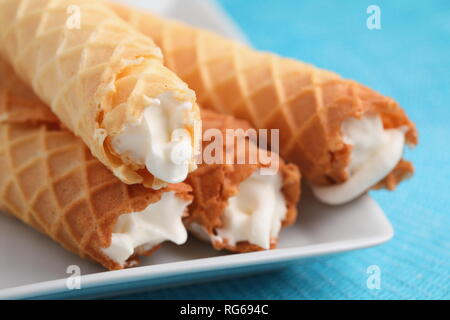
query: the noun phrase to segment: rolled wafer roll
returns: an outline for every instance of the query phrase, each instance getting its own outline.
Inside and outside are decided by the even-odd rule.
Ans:
[[[268,152],[257,147],[248,137],[240,148],[237,141],[234,145],[227,145],[226,130],[247,130],[252,128],[246,121],[237,120],[230,116],[222,115],[202,109],[203,134],[204,138],[203,147],[203,161],[197,170],[191,173],[186,181],[193,189],[194,199],[189,208],[189,216],[184,219],[187,227],[191,232],[203,239],[211,242],[214,247],[219,250],[223,249],[235,252],[244,252],[275,248],[281,228],[293,224],[297,216],[297,205],[300,195],[300,172],[294,164],[287,164],[275,154],[271,153],[272,163],[262,161],[259,152]],[[216,158],[208,163],[208,153],[220,154],[221,162]],[[208,151],[208,146],[216,144],[218,139],[221,143],[213,150]],[[244,163],[239,165],[239,155],[246,155],[242,158]],[[227,155],[231,155],[232,162],[226,160]],[[214,134],[208,134],[208,130],[215,130]],[[257,161],[250,161],[252,154]]]
[[[169,183],[183,182],[189,172],[195,169],[195,153],[200,141],[201,120],[194,92],[171,71],[163,65],[161,51],[150,38],[138,33],[99,0],[0,0],[0,7],[0,53],[9,61],[20,76],[52,110],[65,126],[84,141],[92,153],[120,179],[127,184],[142,183],[148,187],[159,188]]]
[[[275,248],[281,226],[288,226],[295,221],[297,214],[296,206],[300,195],[300,173],[295,165],[287,165],[275,154],[264,151],[267,161],[263,164],[256,144],[251,148],[249,139],[245,139],[243,152],[245,164],[237,164],[239,145],[237,141],[235,145],[220,144],[223,158],[215,163],[211,163],[204,157],[204,162],[187,180],[194,190],[195,200],[189,208],[191,217],[185,217],[184,222],[195,234],[212,242],[215,248],[239,252]],[[18,153],[28,156],[28,143],[21,147],[24,141],[55,141],[50,143],[37,144],[30,152],[35,155],[38,148],[50,166],[59,167],[58,172],[67,172],[64,176],[52,175],[54,171],[49,169],[48,181],[67,179],[67,183],[58,183],[54,188],[56,192],[66,185],[80,187],[75,178],[92,177],[83,191],[94,189],[98,192],[105,190],[101,199],[108,202],[114,199],[119,208],[129,208],[129,202],[144,201],[139,196],[158,195],[174,192],[179,199],[190,200],[186,186],[182,184],[172,185],[164,190],[150,190],[137,185],[125,185],[112,176],[99,162],[92,158],[82,142],[60,127],[60,122],[23,82],[15,76],[13,70],[0,58],[0,106],[1,132],[19,132],[25,130],[16,143],[6,134],[3,144],[14,151],[0,148],[0,154]],[[94,255],[98,262],[105,252],[123,264],[106,266],[113,268],[136,263],[136,255],[123,262],[131,243],[142,242],[142,232],[126,235],[133,229],[138,230],[146,227],[146,223],[159,223],[150,219],[132,219],[134,228],[129,227],[131,220],[119,217],[108,248]],[[179,244],[184,238],[179,222],[181,210],[169,205],[177,200],[163,200],[149,204],[147,211],[161,210],[159,217],[167,214],[166,224],[156,224],[157,233],[166,235],[167,239]],[[45,226],[46,221],[39,223],[42,213],[33,207],[28,218],[23,218],[23,210],[15,209],[14,202],[6,195],[16,170],[8,170],[14,166],[12,161],[2,168],[9,174],[0,174],[6,180],[0,184],[0,196],[0,207],[12,213],[33,226],[48,234],[46,230],[40,228],[40,224]],[[215,130],[226,137],[226,130],[251,129],[248,122],[205,110],[201,114],[206,125],[203,131]],[[66,199],[69,204],[67,208],[54,204],[53,212],[63,218],[72,207],[72,203]],[[97,183],[104,183],[105,179],[123,191],[118,196]],[[92,211],[73,213],[74,219],[91,219]],[[30,180],[31,187],[22,179],[15,179],[22,188],[29,188],[36,191],[35,180]],[[67,247],[78,252],[67,241],[70,237],[65,234],[64,238],[54,238]],[[70,150],[78,148],[85,157],[80,159]],[[204,154],[215,141],[204,141]],[[73,173],[71,168],[76,167],[78,162],[83,168]],[[36,207],[43,197],[32,200]],[[147,253],[139,246],[136,253],[143,254]],[[229,154],[233,156],[229,164],[225,163]],[[251,162],[250,154],[254,154],[257,162]],[[41,205],[46,210],[51,207],[45,202]],[[79,197],[78,193],[70,193],[66,196]],[[97,202],[90,206],[95,209],[101,204]],[[98,197],[86,196],[88,202]],[[63,228],[61,234],[71,233]],[[117,209],[120,215],[127,210]],[[100,216],[108,216],[104,209]],[[112,261],[100,261],[105,265]],[[87,174],[84,170],[92,165]],[[72,180],[64,177],[74,175]],[[159,206],[162,201],[166,208]],[[271,172],[264,172],[260,169],[266,169]],[[73,227],[68,223],[65,228]],[[138,224],[145,225],[139,229]],[[63,165],[69,166],[66,171]]]
[[[192,199],[190,187],[184,183],[172,184],[163,189],[154,190],[138,185],[128,185],[120,181],[101,163],[93,157],[83,141],[61,127],[59,121],[35,95],[14,76],[13,72],[3,73],[7,68],[0,63],[0,210],[5,211],[48,236],[65,248],[81,256],[95,261],[112,270],[138,265],[140,255],[151,255],[165,240],[180,244],[186,241],[188,235],[181,219],[187,214],[187,207]]]
[[[415,126],[396,102],[356,82],[343,78],[336,74],[302,62],[255,50],[214,33],[171,20],[161,18],[149,13],[114,4],[110,4],[118,14],[141,32],[153,38],[163,51],[166,65],[174,71],[196,91],[198,102],[203,107],[247,120],[257,128],[280,128],[280,154],[284,159],[296,163],[320,200],[330,204],[340,204],[351,200],[373,187],[382,187],[392,190],[404,179],[410,177],[414,171],[411,163],[401,159],[405,141],[410,146],[417,144],[417,132]]]

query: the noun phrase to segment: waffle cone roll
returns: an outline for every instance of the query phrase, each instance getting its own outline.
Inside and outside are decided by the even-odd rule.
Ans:
[[[259,170],[267,165],[260,162],[255,163],[237,164],[236,158],[232,164],[210,164],[204,163],[200,164],[197,170],[191,173],[186,181],[193,189],[194,199],[189,208],[189,215],[185,220],[186,227],[199,237],[212,242],[215,249],[220,250],[224,249],[234,252],[245,252],[263,250],[261,246],[249,241],[231,241],[225,236],[220,235],[220,229],[226,227],[225,210],[230,203],[230,199],[238,194],[243,183],[252,177]],[[296,165],[286,163],[276,155],[274,162],[278,162],[278,171],[281,181],[280,189],[285,202],[284,217],[281,222],[283,227],[289,226],[295,222],[297,215],[297,206],[300,196],[300,173]],[[227,129],[242,129],[246,130],[251,128],[248,122],[236,119],[230,116],[223,115],[207,110],[201,110],[204,134],[208,129],[218,129],[224,134]],[[277,247],[278,233],[270,239],[267,249]],[[258,148],[252,149],[248,147],[251,142],[247,139],[247,144],[244,150],[248,161],[250,152],[257,152]],[[233,149],[224,145],[223,157]],[[209,141],[203,141],[203,150],[213,142]],[[237,157],[238,148],[234,145],[234,157]],[[254,199],[248,199],[245,201],[250,203]],[[257,220],[249,224],[255,225]],[[255,194],[259,191],[255,189]]]
[[[160,200],[163,194],[170,191],[187,203],[191,202],[190,187],[184,184],[169,185],[166,189],[154,190],[146,188],[141,185],[127,185],[114,176],[103,164],[93,157],[83,141],[61,127],[59,121],[48,109],[12,72],[6,73],[7,65],[0,63],[0,209],[10,214],[53,239],[67,249],[81,256],[95,261],[112,270],[135,265],[139,262],[138,255],[151,255],[160,245],[137,248],[134,255],[121,264],[110,258],[103,250],[111,245],[112,232],[120,216],[135,212],[139,212]]]
[[[171,71],[163,65],[161,51],[150,38],[138,33],[99,0],[0,0],[0,18],[2,25],[0,32],[0,51],[23,80],[30,85],[43,102],[47,104],[64,125],[68,129],[81,138],[95,156],[119,178],[127,184],[143,183],[147,186],[164,186],[164,180],[156,178],[145,169],[145,164],[132,158],[125,152],[119,152],[112,146],[112,140],[130,123],[134,123],[142,114],[149,102],[166,94],[179,103],[186,103],[191,107],[183,116],[183,127],[190,136],[193,151],[200,141],[200,116],[193,91]],[[190,162],[190,171],[196,167],[192,156]]]
[[[115,4],[111,4],[115,11],[138,30],[154,39],[163,51],[166,65],[174,71],[196,91],[198,103],[203,107],[249,121],[255,128],[280,129],[280,156],[299,165],[302,173],[309,182],[315,185],[330,185],[346,181],[350,177],[347,168],[350,161],[352,147],[345,143],[341,128],[344,121],[352,117],[359,119],[368,114],[375,114],[381,117],[385,129],[402,128],[406,131],[405,140],[410,145],[417,144],[417,133],[414,125],[395,101],[376,92],[354,81],[345,79],[334,73],[295,60],[284,58],[268,53],[260,52],[211,32],[189,26],[179,22],[160,18],[154,15]],[[413,166],[408,162],[402,159],[395,168],[384,180],[379,182],[377,186],[392,189],[403,179],[413,174]]]
[[[138,255],[151,255],[159,246],[138,250],[123,266],[106,256],[102,249],[111,245],[111,233],[120,215],[138,211],[160,200],[164,192],[175,192],[179,198],[192,203],[184,220],[187,227],[200,236],[192,226],[200,226],[216,249],[243,252],[262,250],[260,246],[248,241],[231,242],[226,238],[220,238],[215,235],[216,231],[224,226],[224,211],[232,197],[238,193],[240,185],[247,180],[258,170],[272,164],[201,164],[197,170],[190,174],[187,180],[191,186],[180,183],[161,190],[146,189],[141,185],[127,185],[119,181],[109,170],[93,157],[82,141],[63,128],[59,120],[50,110],[15,74],[9,65],[0,58],[0,208],[54,239],[67,249],[98,262],[111,270],[139,264]],[[286,206],[282,226],[286,227],[294,223],[297,215],[297,205],[300,195],[300,173],[296,165],[286,164],[275,155],[282,182],[281,190]],[[203,109],[202,114],[204,130],[213,129],[223,132],[228,129],[252,129],[248,122]],[[270,248],[275,248],[278,238],[270,238]],[[246,156],[253,150],[246,145]],[[231,151],[224,145],[224,154]],[[203,141],[204,148],[212,142]]]

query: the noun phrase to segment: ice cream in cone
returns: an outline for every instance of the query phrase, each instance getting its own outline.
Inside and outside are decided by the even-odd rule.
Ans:
[[[171,20],[161,18],[151,14],[111,3],[116,13],[141,32],[153,38],[163,51],[166,65],[174,71],[196,91],[198,103],[203,107],[247,120],[257,128],[280,128],[280,153],[283,158],[299,165],[302,173],[319,199],[332,205],[349,201],[373,187],[385,187],[391,190],[402,180],[412,175],[413,165],[402,159],[403,143],[413,146],[417,143],[417,133],[414,125],[395,101],[351,80],[345,79],[334,73],[291,59],[283,58],[273,54],[260,52],[214,33]]]
[[[160,188],[166,185],[183,181],[189,172],[195,169],[195,154],[200,140],[201,120],[194,92],[170,70],[163,65],[161,51],[150,38],[134,30],[100,0],[0,0],[0,20],[2,24],[0,31],[0,53],[8,60],[19,75],[53,111],[65,127],[81,138],[95,156],[121,180],[127,184],[142,183],[149,187]]]

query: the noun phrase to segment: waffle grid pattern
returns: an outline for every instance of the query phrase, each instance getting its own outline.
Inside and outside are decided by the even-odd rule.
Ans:
[[[195,29],[195,40],[193,47],[170,47],[178,41],[164,41],[168,38],[179,37],[180,29],[168,22],[163,25],[169,30],[160,44],[166,57],[173,57],[172,61],[179,61],[186,50],[197,50],[196,61],[193,65],[201,70],[199,79],[191,80],[196,75],[196,70],[184,72],[177,64],[167,64],[188,83],[202,82],[202,91],[192,85],[196,92],[206,92],[197,96],[200,105],[250,121],[257,128],[280,129],[280,152],[286,159],[295,161],[310,173],[315,165],[325,166],[333,160],[327,151],[335,151],[341,149],[343,145],[337,145],[335,150],[328,145],[332,138],[328,129],[330,125],[327,112],[331,105],[326,105],[325,90],[335,83],[339,85],[340,81],[336,75],[325,74],[325,79],[320,72],[303,64],[294,65],[289,61],[282,60],[272,55],[253,52],[234,42],[225,43],[230,47],[219,51],[217,56],[207,54],[207,46],[215,46],[218,40],[212,39],[213,35]],[[361,102],[358,98],[350,102],[355,110],[360,108]],[[334,178],[341,181],[345,178],[345,173],[339,172]],[[202,54],[197,52],[203,48]],[[286,62],[289,66],[283,67]],[[296,88],[292,88],[292,82]],[[332,172],[325,173],[333,175]]]
[[[176,98],[182,101],[188,101],[194,104],[194,113],[199,113],[195,103],[195,94],[172,72],[162,64],[161,51],[151,39],[135,31],[115,15],[114,12],[97,0],[58,1],[44,0],[1,0],[0,5],[0,14],[3,24],[0,36],[4,53],[19,74],[51,108],[64,124],[85,142],[98,159],[113,170],[125,183],[152,182],[152,177],[143,176],[139,170],[144,165],[133,163],[125,157],[119,160],[103,142],[103,136],[109,137],[119,131],[130,116],[137,117],[145,106],[143,96],[155,97],[164,92],[173,92]],[[67,9],[73,3],[80,7],[81,29],[71,29],[65,26],[68,18]],[[192,137],[195,142],[200,137]]]
[[[83,257],[88,257],[101,263],[111,269],[121,267],[103,255],[100,248],[109,246],[110,235],[118,216],[129,212],[142,210],[151,203],[158,201],[163,191],[154,191],[138,186],[129,186],[122,183],[106,168],[91,155],[83,143],[67,132],[50,130],[45,125],[31,126],[27,124],[5,124],[0,124],[0,162],[1,166],[0,195],[0,207],[30,225],[48,235],[68,249],[77,253]]]
[[[257,128],[280,129],[280,153],[287,160],[292,161],[299,165],[307,179],[318,184],[343,181],[347,179],[346,165],[349,160],[351,148],[345,146],[341,136],[340,125],[347,117],[353,116],[358,117],[367,112],[387,113],[385,125],[408,126],[411,131],[409,138],[412,143],[416,142],[415,129],[395,102],[355,82],[341,78],[337,74],[316,68],[304,63],[253,50],[211,32],[191,27],[175,21],[161,19],[150,14],[115,5],[115,11],[138,30],[153,38],[163,51],[166,65],[173,70],[196,91],[199,105],[249,121]]]
[[[8,121],[11,123],[24,122],[39,123],[60,123],[57,118],[43,102],[36,96],[32,90],[28,87],[16,76],[14,71],[6,61],[0,58],[0,122]]]
[[[251,176],[257,170],[266,165],[259,163],[257,164],[216,164],[202,165],[188,176],[187,183],[192,186],[194,197],[193,203],[189,206],[190,216],[184,220],[188,228],[196,235],[196,228],[191,226],[194,223],[203,227],[209,235],[215,234],[215,230],[222,226],[222,215],[228,203],[228,199],[236,194],[240,184]],[[286,203],[286,214],[282,226],[289,226],[295,222],[297,215],[297,206],[300,196],[300,172],[294,164],[285,164],[283,160],[276,158],[279,163],[279,171],[282,177],[282,190]],[[202,110],[203,130],[213,129],[224,132],[229,129],[241,129],[245,130],[251,128],[250,124],[246,121],[238,120],[233,117],[222,115],[206,110]],[[222,241],[213,240],[212,243],[215,249],[220,250],[225,249],[234,252],[248,252],[262,250],[262,248],[247,241],[242,241],[231,245],[226,238]],[[259,152],[247,146],[245,149],[247,158],[250,152]],[[278,239],[274,237],[271,241],[271,248],[275,248]],[[212,142],[204,140],[203,147],[204,149]],[[229,148],[224,148],[223,154],[233,150]],[[235,148],[233,153],[235,158],[237,153]],[[251,143],[248,139],[247,143]]]
[[[2,187],[0,191],[3,207],[23,221],[45,233],[71,250],[76,252],[82,256],[89,255],[88,243],[95,237],[103,237],[95,234],[101,230],[95,228],[103,223],[94,213],[91,196],[106,185],[94,186],[87,190],[80,188],[80,184],[88,185],[87,180],[87,171],[92,162],[84,158],[84,147],[74,140],[70,144],[64,133],[58,132],[50,132],[43,126],[32,129],[26,128],[20,125],[10,125],[2,124],[1,129],[2,142],[0,152],[2,160]],[[83,207],[87,209],[81,218],[77,207]],[[65,167],[54,170],[56,163]]]
[[[152,190],[140,185],[128,185],[123,183],[93,156],[83,142],[68,131],[61,128],[59,120],[54,116],[46,105],[40,101],[29,87],[18,78],[12,69],[4,60],[0,59],[0,210],[7,212],[49,236],[68,249],[98,262],[110,269],[117,269],[122,267],[104,255],[100,248],[109,246],[110,236],[117,219],[122,214],[142,211],[151,204],[160,200],[163,192],[175,192],[177,196],[186,201],[192,201],[191,190],[187,184],[171,185],[168,189]],[[139,262],[137,255],[149,255],[160,247],[137,249],[136,256],[130,257],[125,266],[136,266]]]
[[[20,75],[29,81],[35,90],[54,110],[68,127],[75,130],[80,126],[92,108],[80,108],[76,102],[86,101],[89,106],[93,106],[93,101],[87,100],[99,88],[102,76],[108,67],[108,62],[115,59],[128,50],[132,50],[136,47],[145,48],[154,48],[153,42],[149,39],[132,32],[115,18],[109,10],[102,10],[91,1],[79,1],[83,29],[79,30],[66,28],[66,19],[70,16],[65,12],[71,1],[23,0],[18,1],[3,1],[2,9],[6,8],[10,10],[13,18],[6,20],[2,37],[5,42],[15,43],[15,46],[6,46],[9,50],[9,56]],[[110,37],[109,41],[104,41],[106,36]],[[120,41],[118,46],[115,41]]]

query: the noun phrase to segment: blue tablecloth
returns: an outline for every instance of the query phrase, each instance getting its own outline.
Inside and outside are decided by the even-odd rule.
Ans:
[[[293,266],[280,272],[246,278],[158,291],[124,297],[142,299],[374,299],[450,299],[450,64],[450,1],[346,0],[341,1],[255,0],[220,0],[221,4],[242,28],[256,48],[273,51],[286,56],[294,57],[337,72],[348,78],[354,79],[398,100],[418,127],[420,135],[420,146],[405,155],[416,165],[416,173],[413,179],[402,184],[396,192],[371,192],[387,214],[395,227],[395,238],[388,243],[378,247],[329,257],[318,258],[310,262]],[[381,290],[368,290],[366,268],[370,265],[379,265],[382,273]],[[381,10],[381,30],[369,30],[366,26],[367,6],[377,4]]]

